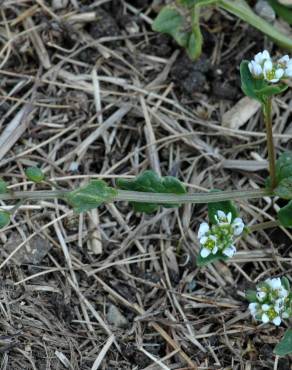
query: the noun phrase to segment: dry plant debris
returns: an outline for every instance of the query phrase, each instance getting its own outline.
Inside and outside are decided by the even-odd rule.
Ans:
[[[120,177],[131,177],[146,169],[152,169],[164,175],[177,175],[190,189],[225,188],[243,189],[249,187],[257,188],[263,181],[267,166],[264,127],[256,107],[235,124],[234,110],[243,95],[240,90],[238,68],[241,59],[252,55],[267,42],[262,35],[224,13],[217,12],[205,26],[205,63],[192,64],[169,38],[151,31],[151,23],[163,1],[147,0],[52,0],[1,0],[0,5],[0,176],[13,184],[13,188],[25,190],[34,186],[25,180],[24,168],[39,165],[50,180],[65,188],[81,185],[88,177],[106,179],[109,183]],[[291,233],[286,229],[256,232],[240,242],[238,254],[227,264],[221,262],[199,269],[194,262],[199,246],[196,236],[197,228],[206,215],[206,206],[188,205],[178,210],[163,210],[152,217],[133,213],[127,204],[110,204],[85,214],[75,215],[63,202],[51,201],[21,205],[11,225],[0,233],[0,343],[1,369],[13,370],[26,369],[138,370],[171,369],[291,369],[290,358],[274,358],[272,349],[285,328],[266,327],[251,321],[244,296],[244,290],[268,276],[292,272]],[[274,131],[278,150],[291,148],[291,89],[275,102]],[[267,197],[262,201],[240,202],[242,215],[249,226],[267,218],[272,221],[279,204]],[[1,207],[11,208],[9,202],[1,202]]]

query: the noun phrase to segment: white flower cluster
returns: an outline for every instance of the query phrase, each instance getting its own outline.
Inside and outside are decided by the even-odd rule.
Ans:
[[[273,61],[268,51],[264,50],[264,51],[259,53],[255,55],[254,60],[250,61],[248,65],[250,71],[253,76],[258,79],[263,79],[267,81],[267,82],[276,83],[283,78],[288,78],[292,77],[292,59],[287,54],[274,62]]]
[[[284,287],[280,278],[271,278],[273,279],[268,279],[263,283],[258,286],[256,294],[257,301],[249,304],[249,309],[253,317],[257,320],[267,323],[271,321],[274,325],[278,326],[281,324],[282,318],[287,318],[290,316],[289,309],[289,301],[288,297],[289,293]]]
[[[241,218],[235,218],[232,222],[232,215],[230,211],[227,215],[222,210],[218,210],[215,218],[217,223],[210,228],[208,223],[204,222],[200,225],[198,233],[198,237],[201,245],[200,254],[202,258],[206,258],[211,254],[216,255],[214,254],[221,253],[227,257],[231,257],[235,254],[236,250],[234,244],[234,237],[239,236],[242,232],[244,228],[244,224]]]

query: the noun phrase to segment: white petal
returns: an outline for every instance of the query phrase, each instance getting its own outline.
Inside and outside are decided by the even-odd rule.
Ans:
[[[267,279],[265,282],[274,290],[282,288],[282,286],[281,279],[279,278],[273,278],[271,279]]]
[[[223,211],[219,210],[218,209],[217,214],[219,221],[221,219],[225,219],[226,217],[226,215]]]
[[[281,319],[278,315],[278,317],[275,318],[271,321],[277,326],[279,326],[281,323]]]
[[[257,297],[259,301],[263,301],[264,300],[266,296],[266,292],[262,291],[259,290],[256,294]]]
[[[270,320],[267,314],[265,313],[264,313],[261,318],[263,323],[266,323],[270,321]]]
[[[284,69],[280,68],[278,68],[275,72],[275,76],[278,80],[282,78],[284,74]]]
[[[216,236],[211,234],[209,237],[209,239],[210,239],[215,242],[217,241],[217,240]]]
[[[204,236],[199,240],[200,244],[204,245],[208,240],[208,237],[206,236]]]
[[[236,250],[235,246],[232,245],[230,246],[229,247],[224,249],[222,253],[228,257],[230,258],[233,257],[234,253],[235,255]]]
[[[273,64],[271,60],[266,60],[264,63],[263,70],[264,74],[265,74],[272,71],[273,67]]]
[[[229,224],[231,223],[232,219],[232,214],[230,211],[227,215],[227,220]]]
[[[288,292],[285,288],[281,287],[280,289],[279,287],[279,296],[282,298],[286,298],[288,296]]]
[[[287,68],[286,68],[285,72],[285,76],[288,77],[292,77],[292,65],[290,66]]]
[[[289,55],[285,55],[279,59],[278,62],[280,64],[284,64],[286,66],[288,64],[289,60],[290,60]]]
[[[212,250],[212,254],[216,254],[218,252],[218,248],[216,245]]]
[[[271,59],[269,52],[266,50],[265,49],[262,53],[262,57],[267,60]]]
[[[260,77],[261,76],[263,71],[262,72],[262,68],[261,65],[253,61],[249,63],[249,69],[252,75],[256,77]]]
[[[201,257],[204,258],[208,257],[210,255],[211,251],[207,248],[202,248],[200,252]]]
[[[283,312],[282,315],[283,318],[289,318],[289,313],[287,312]]]
[[[232,226],[234,230],[234,235],[236,236],[240,235],[243,231],[244,227],[244,224],[241,218],[235,218],[233,222],[232,221]]]
[[[209,227],[208,223],[204,222],[202,224],[201,222],[198,232],[198,237],[199,239],[203,236],[209,231]]]
[[[262,51],[264,52],[260,52],[256,54],[254,58],[255,62],[261,65],[265,60],[269,60],[271,59],[268,51],[266,50]]]
[[[267,304],[263,304],[262,306],[262,310],[264,311],[268,311],[269,310],[271,306]]]
[[[257,312],[258,304],[256,303],[250,303],[249,306],[248,306],[252,316],[254,317],[255,316]]]

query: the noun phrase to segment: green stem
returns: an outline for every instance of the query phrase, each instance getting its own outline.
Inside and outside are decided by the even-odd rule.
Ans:
[[[271,181],[271,189],[274,189],[276,186],[276,173],[275,152],[273,140],[272,121],[272,102],[271,98],[267,98],[265,102],[262,107],[263,113],[266,129],[267,145],[268,151],[269,169]]]
[[[192,193],[179,195],[173,194],[142,192],[117,190],[117,194],[112,201],[127,201],[147,203],[161,203],[166,204],[189,203],[210,203],[219,201],[241,199],[247,199],[260,198],[272,195],[272,192],[268,191],[265,189],[254,189],[256,190],[234,191],[211,192],[207,193]],[[59,198],[62,199],[71,191],[67,190],[53,190],[47,191],[43,190],[41,191],[19,191],[1,194],[0,195],[0,200],[12,200],[23,199],[38,200]]]
[[[287,49],[292,50],[292,38],[287,36],[283,34],[274,27],[269,23],[260,17],[255,14],[245,1],[241,0],[218,0],[218,5],[229,12],[235,15],[239,18],[248,23],[259,30],[264,33],[269,37],[276,43],[281,46]]]

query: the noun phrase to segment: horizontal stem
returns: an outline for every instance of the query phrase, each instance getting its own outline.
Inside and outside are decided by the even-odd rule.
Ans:
[[[160,193],[140,192],[120,190],[117,191],[117,194],[112,201],[127,201],[147,203],[161,203],[165,204],[188,203],[208,203],[227,200],[244,199],[263,198],[261,197],[272,195],[272,193],[265,189],[254,189],[256,190],[234,191],[223,191],[204,193],[190,193],[181,195]],[[0,194],[0,200],[19,200],[21,199],[38,200],[59,198],[63,199],[70,190],[51,190],[49,191],[44,190],[40,191],[18,191]]]

